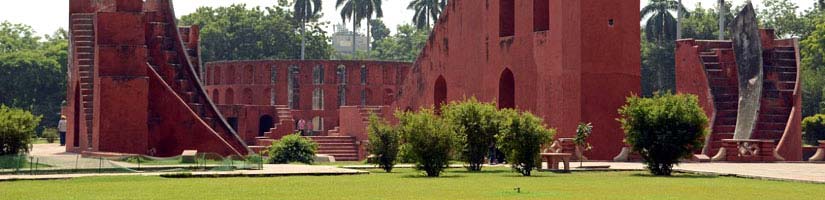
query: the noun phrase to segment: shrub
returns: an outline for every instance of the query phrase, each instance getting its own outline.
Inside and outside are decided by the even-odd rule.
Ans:
[[[272,144],[268,151],[270,158],[270,163],[282,164],[294,162],[299,162],[308,164],[312,164],[314,160],[314,155],[318,148],[315,142],[302,137],[298,133],[285,136],[278,141]]]
[[[32,137],[35,133],[35,129],[41,120],[41,116],[34,116],[30,112],[20,109],[10,108],[0,104],[0,155],[15,155],[28,152]]]
[[[403,136],[405,141],[409,144],[409,151],[414,159],[416,164],[416,169],[425,171],[428,177],[437,177],[448,166],[451,154],[454,147],[456,138],[448,128],[447,124],[437,117],[431,109],[424,109],[417,113],[407,112],[397,112],[396,115],[400,122],[398,129],[399,133]]]
[[[397,160],[399,149],[399,137],[396,131],[388,124],[373,114],[370,116],[368,129],[369,139],[369,143],[368,148],[371,154],[376,155],[374,162],[387,172],[391,172]]]
[[[627,98],[626,105],[619,109],[620,118],[618,119],[626,135],[625,139],[635,152],[640,154],[651,173],[655,175],[671,175],[673,165],[678,164],[680,159],[690,156],[694,151],[703,148],[703,139],[707,132],[708,119],[702,109],[698,104],[698,99],[695,95],[685,94],[668,94],[657,94],[650,98],[642,98],[635,96]]]
[[[577,150],[578,158],[580,162],[580,168],[582,165],[582,163],[584,159],[584,152],[589,150],[593,147],[587,142],[587,140],[592,132],[593,127],[591,123],[579,123],[577,127],[576,134],[576,136],[573,142],[576,146]]]
[[[415,158],[413,152],[411,151],[412,149],[409,144],[402,142],[400,143],[397,161],[397,163],[416,163]]]
[[[542,146],[550,142],[555,133],[555,129],[548,129],[543,126],[542,119],[535,116],[528,112],[520,113],[511,109],[501,110],[503,119],[500,133],[496,136],[498,147],[505,153],[507,162],[511,164],[512,168],[525,176],[530,176],[533,169],[539,167],[541,160],[540,155]]]
[[[48,128],[44,129],[41,135],[42,135],[42,137],[46,139],[48,143],[54,143],[57,138],[59,137],[57,129],[53,128]]]
[[[818,115],[811,116],[804,118],[801,125],[804,132],[804,138],[806,144],[814,145],[818,145],[817,141],[825,139],[825,114],[816,114]]]
[[[474,98],[471,98],[463,102],[453,102],[446,106],[442,107],[442,115],[444,119],[450,126],[458,138],[458,142],[460,147],[460,159],[468,164],[467,169],[471,171],[480,171],[485,157],[489,151],[490,145],[495,139],[495,134],[498,133],[500,119],[495,103],[482,103]]]

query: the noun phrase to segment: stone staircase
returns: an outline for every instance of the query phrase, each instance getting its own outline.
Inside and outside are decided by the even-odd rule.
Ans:
[[[735,62],[731,61],[727,56],[720,59],[720,55],[724,55],[727,53],[732,53],[732,49],[728,48],[721,48],[700,52],[700,57],[705,67],[705,71],[708,78],[708,82],[711,88],[711,92],[716,110],[716,114],[712,126],[712,130],[709,139],[707,155],[715,155],[718,149],[722,147],[722,140],[733,138],[737,118],[738,106],[738,88]]]
[[[797,78],[797,72],[796,53],[793,47],[778,47],[770,51],[765,51],[764,56],[764,87],[761,99],[760,111],[757,121],[756,129],[752,136],[753,139],[766,139],[779,141],[784,133],[794,102],[793,94]]]
[[[82,122],[85,123],[87,141],[92,141],[93,131],[94,107],[94,81],[95,47],[94,14],[71,14],[72,28],[71,39],[73,43],[73,51],[76,53],[74,59],[77,63],[79,75],[81,100],[80,104],[82,108]],[[91,142],[87,147],[91,147]]]
[[[248,148],[223,119],[218,112],[216,107],[210,102],[198,81],[198,76],[190,61],[191,57],[187,54],[179,35],[173,16],[169,16],[173,12],[164,10],[172,8],[160,8],[160,10],[148,10],[148,12],[154,14],[148,14],[147,21],[148,25],[146,38],[149,51],[149,62],[153,70],[158,73],[163,80],[175,91],[199,117],[218,133],[218,135],[237,151],[243,154],[247,153]]]
[[[359,160],[358,155],[358,148],[355,142],[355,137],[351,136],[308,136],[310,137],[305,137],[314,141],[318,144],[318,150],[317,154],[323,154],[330,155],[334,157],[336,161],[355,161]]]

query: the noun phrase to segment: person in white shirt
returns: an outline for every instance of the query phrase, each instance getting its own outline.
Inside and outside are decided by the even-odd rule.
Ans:
[[[58,128],[60,143],[61,146],[64,146],[66,141],[66,136],[67,124],[66,117],[63,115],[61,115],[60,120],[58,124]]]

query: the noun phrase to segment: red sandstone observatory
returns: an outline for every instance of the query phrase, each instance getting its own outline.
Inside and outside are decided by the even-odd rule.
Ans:
[[[640,93],[640,25],[639,0],[606,1],[602,0],[557,1],[545,0],[524,1],[506,0],[451,0],[438,20],[424,49],[414,63],[369,61],[277,60],[213,62],[202,65],[198,58],[198,27],[176,27],[171,0],[71,0],[70,5],[70,68],[68,90],[68,107],[64,110],[69,122],[67,151],[89,153],[113,152],[165,156],[177,155],[186,149],[229,155],[245,155],[259,151],[284,135],[293,133],[299,119],[313,125],[311,139],[321,143],[320,153],[332,155],[339,160],[359,160],[365,158],[366,118],[371,112],[389,118],[395,109],[414,110],[474,96],[483,101],[496,101],[500,107],[529,111],[545,119],[546,126],[558,129],[558,138],[573,137],[578,122],[592,122],[595,128],[589,142],[595,147],[585,157],[596,160],[610,160],[622,150],[624,136],[616,117],[627,96]],[[708,41],[682,40],[677,42],[677,91],[698,95],[705,111],[711,119],[711,131],[704,153],[713,157],[724,147],[727,152],[715,158],[733,161],[801,160],[799,70],[798,42],[794,40],[775,40],[771,31],[763,29],[761,42],[764,61],[764,83],[755,130],[748,140],[730,140],[737,120],[737,68],[731,41]]]

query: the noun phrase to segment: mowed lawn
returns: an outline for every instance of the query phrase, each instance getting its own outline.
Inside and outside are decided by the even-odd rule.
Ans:
[[[816,184],[683,174],[672,177],[652,177],[643,172],[582,172],[563,174],[544,172],[536,173],[534,177],[522,177],[506,168],[487,168],[481,173],[468,173],[461,169],[451,169],[439,178],[428,178],[410,169],[399,169],[393,173],[374,171],[369,175],[236,178],[169,178],[136,176],[79,178],[67,180],[0,182],[0,199],[204,199],[821,199],[825,198],[825,184]],[[520,193],[515,190],[520,187]]]

